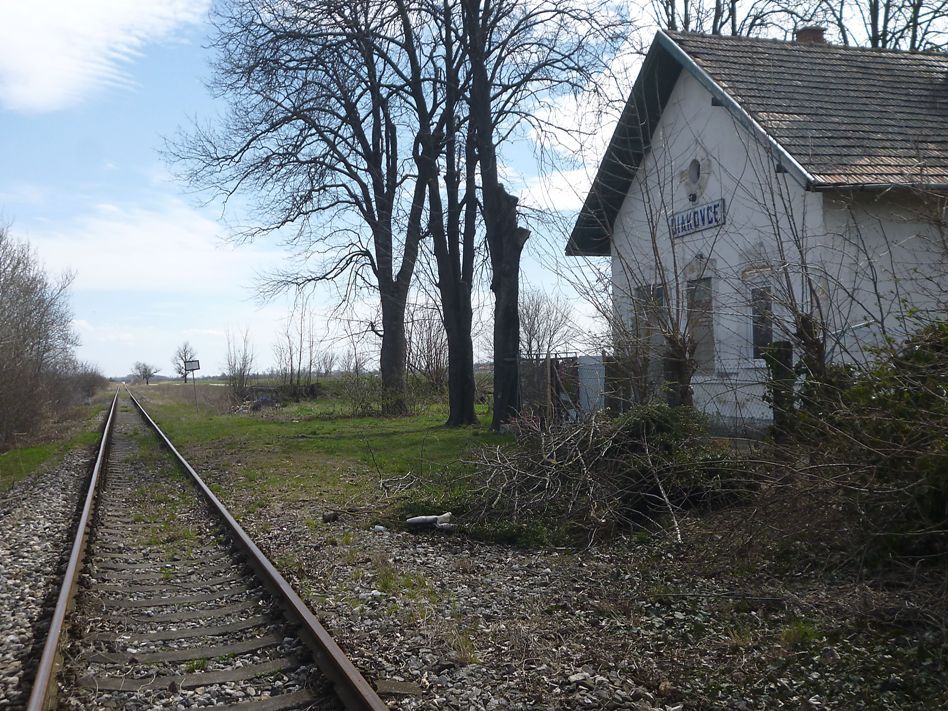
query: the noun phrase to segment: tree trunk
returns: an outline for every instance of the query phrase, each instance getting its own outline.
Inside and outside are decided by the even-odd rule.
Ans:
[[[668,389],[667,400],[668,404],[674,407],[682,406],[693,407],[693,395],[691,383],[694,368],[691,353],[694,349],[688,342],[680,343],[670,341],[662,362],[663,370],[663,378]]]
[[[448,426],[460,426],[478,424],[478,419],[475,412],[475,384],[473,374],[473,345],[471,337],[472,314],[470,309],[459,308],[455,314],[450,314],[445,309],[445,325],[448,347],[448,381],[449,407]]]
[[[516,211],[517,199],[508,194],[499,180],[491,82],[486,47],[492,19],[483,10],[480,0],[466,0],[462,5],[465,42],[471,71],[469,126],[475,137],[476,156],[480,165],[485,233],[492,269],[491,287],[495,297],[494,320],[494,408],[491,428],[495,431],[519,409],[519,269],[522,250],[530,234],[528,230],[518,227]]]
[[[444,207],[442,203],[436,171],[432,167],[434,162],[429,160],[428,165],[430,221],[430,228],[438,271],[438,286],[441,298],[442,313],[448,348],[448,379],[449,409],[448,426],[460,426],[477,424],[478,420],[474,409],[475,387],[473,372],[473,346],[471,334],[473,315],[471,296],[471,279],[473,264],[473,248],[462,243],[462,237],[457,220],[450,219],[446,230]]]
[[[793,353],[792,344],[788,341],[774,341],[764,352],[764,359],[769,371],[770,381],[770,394],[773,413],[773,431],[775,443],[785,443],[789,436],[792,423],[795,374],[793,367]]]
[[[395,288],[384,289],[381,298],[382,324],[382,333],[380,355],[380,376],[383,388],[382,411],[385,416],[400,416],[408,413],[406,398],[406,382],[405,378],[407,350],[405,324],[405,301]]]
[[[502,186],[498,185],[496,203],[499,208],[493,233],[489,228],[487,232],[493,271],[491,287],[495,297],[494,320],[494,408],[491,428],[498,431],[502,424],[517,414],[520,406],[519,369],[519,343],[520,331],[519,308],[519,273],[522,250],[530,234],[528,230],[517,226],[516,208],[517,200],[508,194]]]

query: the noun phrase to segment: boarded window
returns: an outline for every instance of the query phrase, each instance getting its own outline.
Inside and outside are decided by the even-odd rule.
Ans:
[[[764,353],[771,343],[773,338],[773,310],[772,295],[770,287],[753,287],[751,291],[752,319],[752,336],[753,358],[758,359],[764,357]]]
[[[714,373],[714,357],[715,349],[713,327],[712,294],[712,287],[711,278],[702,278],[688,281],[687,288],[688,330],[695,344],[695,349],[693,359],[696,372],[703,373]]]

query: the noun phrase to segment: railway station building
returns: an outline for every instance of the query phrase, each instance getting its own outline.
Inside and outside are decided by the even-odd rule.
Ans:
[[[668,382],[669,342],[683,343],[692,364],[691,390],[694,403],[722,426],[742,428],[767,424],[773,415],[764,397],[767,376],[763,353],[774,340],[792,343],[795,361],[814,334],[831,362],[862,362],[876,345],[901,339],[922,320],[945,316],[948,298],[948,54],[914,53],[835,46],[825,42],[820,28],[806,28],[792,42],[659,31],[655,37],[570,236],[565,252],[578,257],[609,257],[615,318],[613,333],[615,354],[637,359],[636,393],[650,392]]]

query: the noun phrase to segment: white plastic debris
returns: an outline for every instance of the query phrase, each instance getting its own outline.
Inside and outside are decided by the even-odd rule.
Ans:
[[[406,520],[406,524],[411,527],[418,528],[424,528],[428,527],[440,530],[452,530],[456,527],[450,521],[452,514],[450,511],[440,515],[426,515],[411,517]]]

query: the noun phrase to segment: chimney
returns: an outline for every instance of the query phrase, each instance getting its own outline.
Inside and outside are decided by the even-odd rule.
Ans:
[[[826,29],[821,26],[805,26],[797,28],[795,32],[795,41],[800,44],[827,44],[824,34]]]

